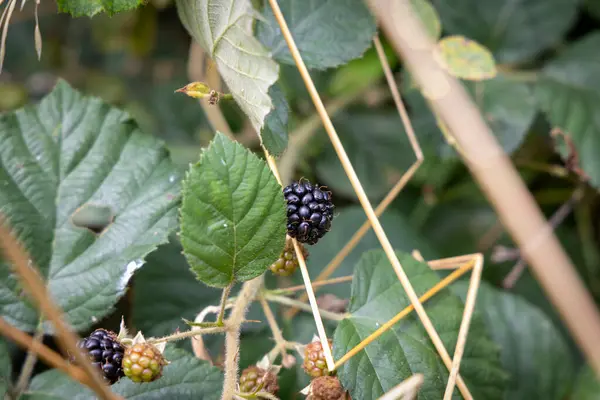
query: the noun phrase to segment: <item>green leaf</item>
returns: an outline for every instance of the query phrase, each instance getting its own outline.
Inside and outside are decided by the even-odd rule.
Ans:
[[[440,38],[442,30],[440,18],[436,10],[428,0],[411,0],[410,2],[415,12],[425,27],[432,40],[436,41]],[[393,5],[399,4],[400,3],[394,2]]]
[[[285,244],[286,228],[286,207],[281,188],[266,163],[244,147],[218,132],[211,145],[203,151],[199,162],[190,169],[184,182],[183,199],[181,210],[181,239],[186,257],[193,271],[201,281],[210,286],[224,287],[234,282],[243,282],[259,276],[279,257]]]
[[[588,365],[581,370],[578,376],[576,384],[573,392],[570,397],[571,399],[576,400],[600,400],[600,381],[597,377],[592,369]]]
[[[344,387],[350,390],[352,398],[365,399],[376,399],[414,373],[424,373],[424,383],[419,393],[419,399],[439,399],[443,397],[448,376],[448,372],[414,311],[402,320],[342,366],[337,372]],[[355,270],[352,285],[352,294],[349,310],[351,316],[340,323],[335,333],[333,346],[334,356],[337,360],[383,324],[410,304],[401,285],[384,252],[379,250],[364,253]],[[502,399],[507,379],[500,365],[498,347],[488,338],[483,321],[476,314],[472,320],[460,372],[475,399]],[[447,349],[451,354],[455,348],[458,331],[463,315],[464,305],[460,299],[446,288],[426,303],[424,307]],[[405,253],[397,252],[400,262],[419,296],[439,282],[438,275],[425,264],[417,261]],[[455,397],[459,396],[456,388]]]
[[[275,84],[269,88],[269,93],[274,105],[274,109],[267,115],[261,135],[262,143],[272,156],[279,156],[286,149],[288,141],[288,121],[289,107],[284,94],[279,85]]]
[[[132,382],[128,379],[122,379],[111,387],[113,392],[127,399],[134,398],[148,400],[176,399],[181,400],[191,399],[214,400],[220,399],[222,388],[222,371],[184,351],[168,346],[164,354],[171,363],[163,368],[163,377],[153,382],[141,384]],[[97,397],[87,388],[72,380],[61,372],[57,370],[51,370],[35,376],[30,385],[26,395],[28,399],[36,399],[93,400]]]
[[[176,226],[180,187],[180,178],[161,142],[141,132],[127,114],[94,98],[84,97],[61,80],[54,90],[38,106],[25,108],[0,117],[0,201],[4,214],[45,279],[51,296],[64,311],[68,321],[77,330],[83,330],[112,311],[112,307],[123,294],[131,276],[144,262],[144,257],[167,239],[168,235]],[[23,330],[34,331],[39,319],[39,312],[28,303],[10,266],[0,263],[0,312],[10,323]],[[109,207],[114,220],[99,234],[73,223],[72,217],[87,205],[95,207]]]
[[[491,128],[503,149],[509,154],[518,149],[534,120],[537,110],[533,93],[527,84],[499,75],[495,78],[481,82],[464,82],[465,86],[475,102],[479,107],[486,121]],[[438,153],[447,157],[457,157],[456,153],[445,141],[436,120],[420,92],[415,89],[406,91],[406,101],[410,108],[413,119],[413,126],[418,137],[438,138],[438,140],[430,139],[433,143],[437,142]]]
[[[375,21],[363,0],[335,0],[309,1],[279,0],[279,5],[304,61],[307,67],[313,69],[324,69],[338,66],[360,57],[371,45],[372,39],[376,32],[376,26]],[[282,63],[295,64],[280,29],[268,4],[266,4],[263,13],[267,21],[261,21],[258,26],[257,36],[262,43],[270,49],[274,58]]]
[[[600,33],[595,33],[587,36],[574,44],[544,68],[542,76],[539,80],[536,89],[536,95],[539,105],[549,120],[552,126],[557,127],[570,136],[578,153],[580,166],[590,178],[590,182],[597,188],[600,187],[600,160],[597,156],[600,146],[600,115],[595,111],[600,103],[600,82],[597,78],[600,71],[600,56],[596,50],[600,44]],[[568,158],[570,152],[562,139],[558,138],[558,150],[564,159]]]
[[[252,27],[255,13],[250,0],[232,0],[226,4],[219,0],[177,0],[177,6],[180,19],[189,33],[215,61],[219,72],[237,103],[248,117],[257,132],[262,132],[266,117],[274,106],[267,90],[278,80],[279,67],[267,50],[253,35]]]
[[[148,337],[158,337],[171,334],[177,330],[183,331],[189,328],[182,318],[193,320],[198,313],[206,306],[219,304],[221,292],[203,285],[195,279],[182,253],[182,247],[173,239],[171,242],[160,247],[147,258],[147,262],[143,269],[136,275],[133,293],[133,325]]]
[[[442,59],[442,64],[447,71],[452,75],[459,78],[467,80],[479,81],[494,78],[497,74],[495,62],[493,56],[490,51],[476,42],[459,35],[455,36],[448,36],[439,41],[437,45]]]
[[[482,282],[478,292],[476,310],[481,313],[489,334],[500,347],[502,364],[511,376],[509,387],[504,396],[505,400],[528,400],[533,398],[552,400],[564,399],[572,385],[574,376],[574,366],[570,350],[561,334],[548,317],[540,310],[519,296],[495,289],[491,285]],[[468,287],[467,282],[460,282],[455,285],[456,290],[464,300]]]
[[[59,12],[69,13],[75,17],[86,16],[91,17],[104,11],[110,15],[134,9],[145,4],[146,0],[57,0],[57,3]]]
[[[451,1],[443,0],[432,0],[434,5],[440,15],[444,30],[451,34],[459,34],[474,40],[491,50],[499,63],[517,63],[529,60],[561,40],[574,21],[577,15],[579,0],[550,0],[502,1],[458,0]]]
[[[0,338],[0,398],[4,398],[5,395],[9,388],[11,382],[12,364],[10,354],[8,350],[8,347],[3,339]]]

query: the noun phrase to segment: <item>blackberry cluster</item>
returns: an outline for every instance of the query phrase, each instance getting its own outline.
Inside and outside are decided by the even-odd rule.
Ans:
[[[337,377],[329,376],[322,376],[313,380],[311,384],[312,388],[311,393],[307,398],[307,400],[343,400],[347,399],[347,394]]]
[[[313,378],[324,376],[329,374],[325,357],[321,341],[317,340],[313,342],[306,345],[304,352],[304,361],[302,366],[304,370],[307,374]],[[332,344],[331,340],[329,340],[329,345],[331,349]]]
[[[279,389],[277,376],[275,374],[260,368],[256,365],[252,365],[242,371],[239,382],[241,391],[245,393],[254,393],[260,390],[266,392],[276,395]]]
[[[147,343],[139,343],[127,348],[123,360],[123,368],[125,376],[137,383],[146,382],[151,382],[161,377],[163,368],[166,362],[159,350],[151,344]]]
[[[276,275],[281,276],[289,276],[294,273],[297,268],[298,268],[299,264],[292,241],[288,238],[283,251],[279,258],[270,266],[271,271]],[[308,253],[302,244],[299,244],[304,256],[304,260],[308,258]]]
[[[104,378],[112,385],[125,375],[121,366],[124,355],[124,348],[119,342],[116,335],[112,332],[102,329],[96,329],[90,336],[79,341],[78,347],[87,353],[93,365],[100,369]]]
[[[287,227],[288,235],[302,243],[313,245],[329,231],[333,217],[334,206],[331,200],[331,194],[326,187],[321,187],[317,184],[313,185],[308,180],[295,181],[283,189],[283,193],[287,203],[287,212],[288,220]]]

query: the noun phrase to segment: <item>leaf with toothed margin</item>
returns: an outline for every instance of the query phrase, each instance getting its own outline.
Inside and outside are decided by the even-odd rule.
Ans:
[[[362,56],[371,45],[373,37],[376,33],[376,25],[375,20],[363,0],[323,0],[315,1],[279,0],[278,3],[305,63],[308,68],[317,69],[325,69],[339,66]],[[258,25],[257,36],[264,45],[271,49],[274,58],[281,62],[293,65],[295,64],[273,13],[269,5],[265,4],[264,13],[266,20],[261,20]]]
[[[126,379],[122,379],[110,387],[112,391],[126,399],[162,400],[163,399],[194,400],[198,399],[207,400],[218,400],[221,396],[223,377],[222,371],[203,360],[198,359],[188,352],[168,346],[164,353],[165,358],[171,363],[163,368],[163,376],[154,382],[139,384]],[[58,370],[54,369],[42,373],[34,377],[25,394],[19,399],[28,400],[92,400],[97,398],[91,390],[74,381]]]
[[[276,83],[268,90],[274,105],[274,109],[267,115],[261,135],[262,143],[272,156],[280,156],[287,147],[288,139],[288,122],[289,106],[283,92]]]
[[[51,297],[64,311],[68,322],[77,330],[84,330],[109,313],[122,295],[131,276],[143,263],[144,257],[167,239],[169,233],[176,228],[180,188],[180,178],[161,142],[143,133],[125,112],[112,107],[95,98],[85,97],[60,80],[53,91],[36,106],[31,106],[0,116],[0,210],[46,281]],[[11,324],[25,331],[34,331],[41,314],[31,304],[8,263],[0,262],[0,314]],[[106,226],[84,225],[73,215],[81,215],[86,206],[111,211],[110,223]],[[45,332],[51,332],[51,326],[45,325]]]
[[[199,162],[191,167],[184,181],[183,198],[181,210],[181,242],[185,255],[192,270],[202,282],[210,286],[225,287],[235,282],[243,282],[261,275],[280,255],[284,248],[286,233],[286,205],[280,185],[266,163],[249,150],[218,132],[214,139],[201,155]]]
[[[265,119],[274,106],[268,91],[278,78],[279,66],[271,57],[268,51],[253,35],[253,28],[256,12],[253,8],[250,0],[177,0],[176,3],[180,19],[186,29],[215,62],[219,72],[237,103],[248,117],[257,132],[261,132],[265,123]]]
[[[145,4],[145,0],[57,0],[58,10],[61,12],[69,13],[75,17],[86,16],[91,17],[101,12],[105,12],[111,15],[121,12],[129,11]]]
[[[338,375],[343,386],[349,390],[353,399],[376,399],[414,373],[424,373],[424,382],[419,393],[419,400],[438,400],[443,397],[449,374],[417,315],[413,311],[376,339],[338,369]],[[333,341],[334,358],[339,359],[377,329],[411,304],[383,250],[365,252],[355,268],[352,284],[352,295],[348,311],[351,315],[338,324]],[[508,377],[500,365],[499,349],[488,335],[480,315],[473,315],[463,358],[461,362],[460,373],[475,399],[503,399]],[[464,305],[459,297],[446,288],[442,290],[424,304],[425,310],[450,355],[455,349],[459,329],[463,316]],[[416,260],[406,253],[395,252],[416,293],[420,296],[440,281],[438,275],[427,264]],[[456,388],[453,398],[461,398]]]

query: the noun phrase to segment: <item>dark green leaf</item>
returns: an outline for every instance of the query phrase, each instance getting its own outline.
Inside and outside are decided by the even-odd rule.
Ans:
[[[358,58],[371,46],[371,41],[376,32],[375,20],[370,13],[363,0],[324,0],[316,2],[312,1],[280,0],[278,3],[282,11],[307,68],[322,69],[329,68],[344,64],[353,59]],[[267,20],[259,23],[257,35],[260,41],[271,50],[273,57],[279,61],[290,64],[295,64],[271,9],[267,3],[263,12]]]
[[[439,399],[443,397],[448,376],[448,372],[414,311],[402,320],[342,366],[337,372],[343,386],[349,389],[353,398],[364,399],[376,399],[414,373],[424,373],[424,383],[419,393],[419,399]],[[380,326],[410,304],[402,287],[384,252],[380,250],[364,253],[355,270],[352,286],[352,295],[349,310],[351,316],[340,323],[334,337],[334,357],[338,359]],[[460,370],[461,374],[474,397],[484,399],[502,399],[507,382],[506,373],[501,369],[498,349],[488,336],[481,318],[475,315],[472,320],[467,343]],[[447,350],[451,353],[455,347],[458,331],[463,315],[464,305],[460,299],[446,288],[427,302],[425,308]],[[397,252],[399,259],[417,294],[422,294],[439,282],[438,275],[425,264],[417,261],[405,253]],[[457,388],[454,395],[458,397]]]
[[[585,366],[580,372],[573,392],[570,398],[574,400],[600,400],[600,381],[597,377],[593,370],[589,366]]]
[[[244,147],[218,132],[211,145],[203,151],[199,162],[190,169],[185,179],[181,212],[181,240],[187,260],[199,279],[210,286],[224,287],[236,281],[241,282],[260,276],[279,256],[284,247],[286,232],[286,207],[281,188],[266,163]]]
[[[222,388],[222,371],[205,361],[197,359],[192,355],[182,350],[167,347],[164,355],[171,363],[164,368],[162,377],[154,382],[141,384],[132,382],[128,379],[124,378],[111,387],[113,392],[127,399],[162,400],[162,399],[193,400],[199,399],[206,400],[219,399]],[[32,380],[27,393],[27,398],[31,400],[35,399],[44,400],[48,399],[81,400],[95,399],[97,397],[87,388],[82,386],[57,370],[51,370],[38,375]]]
[[[180,193],[180,179],[162,143],[142,133],[124,112],[110,107],[97,99],[84,97],[64,82],[59,82],[54,91],[35,107],[28,107],[0,117],[0,202],[3,212],[43,276],[47,279],[50,293],[59,306],[65,311],[68,322],[77,330],[82,330],[112,311],[112,307],[122,295],[132,274],[144,263],[144,257],[167,239],[168,233],[176,228],[176,216]],[[28,302],[9,266],[3,263],[0,267],[0,313],[12,324],[23,330],[34,331],[40,315]],[[114,219],[100,234],[74,224],[71,217],[85,205],[110,208]]]
[[[9,351],[7,346],[3,339],[0,339],[0,398],[3,399],[9,387],[11,381],[12,365]]]
[[[455,0],[450,2],[445,0],[433,0],[433,3],[440,15],[444,30],[451,34],[461,34],[480,43],[492,51],[497,61],[501,63],[516,63],[528,60],[536,56],[542,51],[560,41],[576,18],[578,0],[533,0],[509,2],[503,1]]]
[[[269,153],[275,156],[279,156],[286,149],[288,141],[288,121],[289,107],[284,94],[278,85],[276,84],[269,88],[269,95],[274,103],[274,108],[266,117],[265,124],[261,133],[262,142]]]
[[[600,55],[596,50],[600,44],[600,32],[589,35],[577,42],[544,68],[543,75],[537,86],[536,95],[540,106],[554,127],[558,127],[570,136],[579,156],[580,166],[590,178],[591,183],[596,187],[600,187],[600,160],[597,156],[600,146],[600,115],[596,110],[600,100],[600,82],[597,77],[600,72]],[[560,136],[557,141],[559,150],[563,158],[567,159],[570,155],[569,149]]]
[[[574,380],[574,367],[570,350],[560,333],[549,318],[540,310],[519,296],[495,289],[490,284],[482,283],[478,291],[476,311],[481,313],[489,334],[500,347],[502,364],[511,376],[509,387],[504,396],[505,400],[521,400],[538,399],[557,400],[564,399]],[[466,282],[458,282],[455,287],[464,299],[468,286]]]
[[[145,4],[146,0],[57,0],[58,8],[60,12],[70,13],[74,17],[86,16],[91,17],[101,12],[105,12],[111,15],[133,9]]]
[[[267,116],[273,108],[273,103],[268,93],[269,88],[278,80],[279,67],[264,47],[253,35],[254,11],[250,0],[232,0],[226,4],[219,0],[176,0],[177,7],[181,21],[190,34],[215,61],[220,74],[240,108],[245,112],[257,132],[261,132]]]

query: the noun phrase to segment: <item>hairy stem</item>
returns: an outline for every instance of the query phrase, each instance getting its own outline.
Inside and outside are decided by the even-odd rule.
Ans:
[[[256,297],[263,284],[263,275],[245,283],[244,283],[231,312],[230,316],[225,324],[227,330],[225,342],[225,373],[223,390],[221,400],[232,400],[236,392],[238,380],[239,359],[238,359],[240,335],[240,329],[250,304]]]
[[[211,327],[209,328],[199,329],[195,329],[183,332],[179,332],[174,334],[152,340],[148,340],[148,342],[154,344],[158,343],[165,342],[175,341],[200,335],[207,334],[211,334],[224,332],[228,329],[225,327]]]

